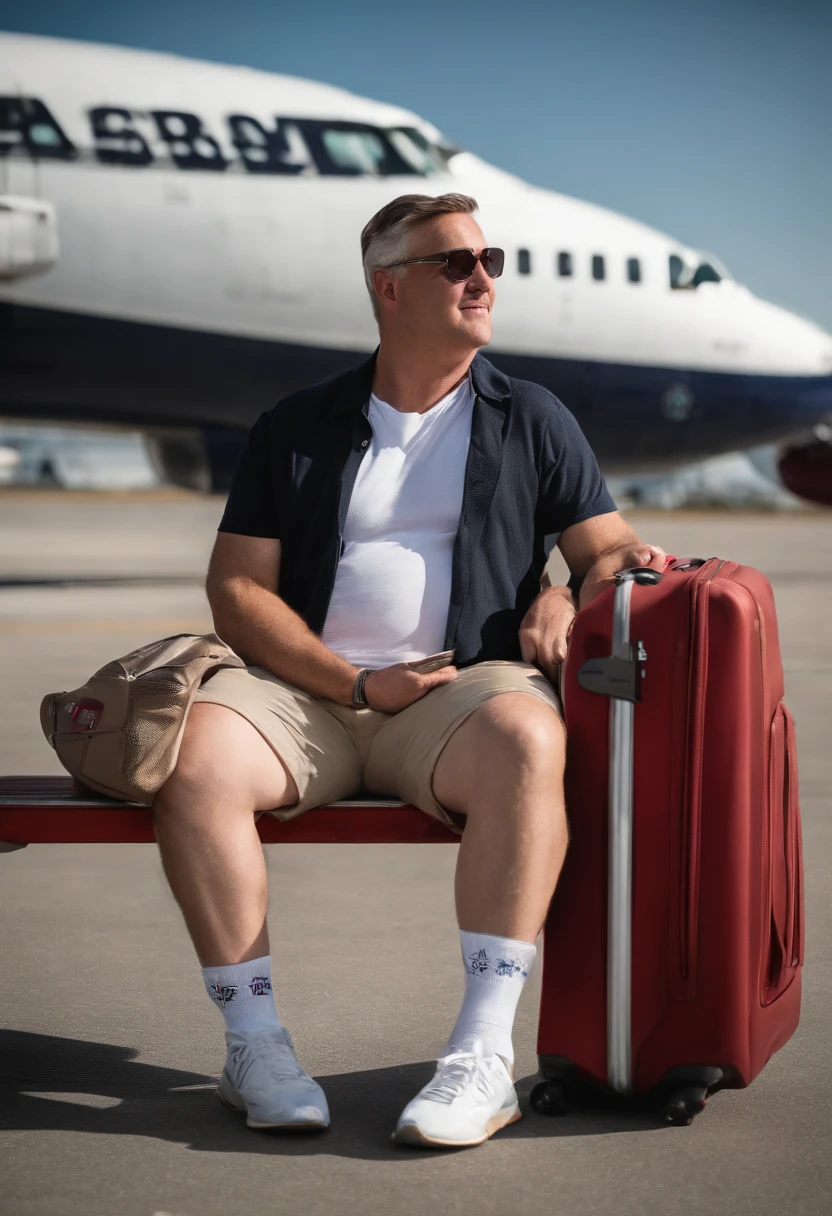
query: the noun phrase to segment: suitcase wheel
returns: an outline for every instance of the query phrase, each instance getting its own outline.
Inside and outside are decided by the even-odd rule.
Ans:
[[[695,1115],[701,1112],[705,1108],[708,1092],[708,1085],[689,1085],[675,1091],[670,1098],[664,1108],[665,1119],[668,1124],[679,1126],[690,1125]]]
[[[547,1080],[537,1084],[532,1091],[530,1097],[531,1106],[537,1113],[549,1116],[561,1115],[566,1112],[567,1106],[563,1085],[555,1081]]]

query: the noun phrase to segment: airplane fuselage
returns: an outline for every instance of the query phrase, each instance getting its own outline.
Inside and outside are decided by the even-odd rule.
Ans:
[[[359,232],[373,212],[398,194],[460,192],[476,197],[486,238],[507,251],[506,272],[497,284],[494,339],[485,354],[507,373],[544,383],[574,411],[606,469],[656,466],[781,438],[810,427],[832,410],[832,338],[810,322],[758,299],[718,265],[659,232],[607,210],[531,186],[447,145],[437,130],[413,114],[312,82],[140,52],[4,34],[0,39],[0,145],[3,195],[44,198],[55,206],[61,251],[49,271],[0,283],[0,412],[15,416],[113,421],[155,427],[245,428],[275,400],[358,360],[376,345],[377,335],[361,270]]]

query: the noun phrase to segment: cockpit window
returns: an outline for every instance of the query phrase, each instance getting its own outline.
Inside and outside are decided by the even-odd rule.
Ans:
[[[397,153],[411,166],[414,172],[424,175],[430,175],[444,171],[447,163],[439,148],[431,145],[422,133],[414,128],[392,128],[385,132]]]
[[[385,148],[378,136],[371,132],[361,131],[323,130],[321,134],[322,143],[331,162],[342,172],[358,172],[373,175],[377,174],[387,155]]]
[[[419,175],[420,170],[402,156],[382,130],[366,124],[305,119],[299,119],[294,121],[303,136],[320,173],[326,175],[355,176]]]
[[[694,289],[704,282],[720,282],[725,278],[731,278],[722,268],[718,268],[709,260],[693,257],[684,257],[672,253],[669,257],[669,281],[672,289]]]
[[[720,282],[723,278],[709,262],[702,262],[698,267],[691,281],[691,286],[695,288],[702,282]]]

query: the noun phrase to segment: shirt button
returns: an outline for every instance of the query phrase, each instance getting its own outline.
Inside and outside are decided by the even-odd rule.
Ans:
[[[361,448],[366,448],[368,445],[369,441],[368,439],[364,439],[361,443]]]

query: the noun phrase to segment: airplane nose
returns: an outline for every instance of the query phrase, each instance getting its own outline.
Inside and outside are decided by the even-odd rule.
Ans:
[[[758,364],[761,370],[777,376],[789,375],[814,378],[832,376],[832,335],[813,321],[782,307],[766,301],[755,300],[753,330]]]
[[[767,437],[759,442],[798,441],[803,443],[813,439],[813,428],[832,419],[832,335],[813,322],[781,307],[760,301],[756,349],[759,373],[750,381],[748,399],[751,416],[760,436],[765,431]]]

